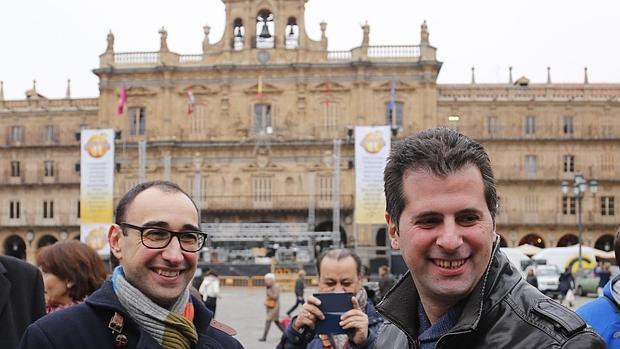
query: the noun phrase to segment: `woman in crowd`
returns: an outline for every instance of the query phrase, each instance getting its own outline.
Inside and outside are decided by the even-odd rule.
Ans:
[[[213,313],[214,318],[215,316],[217,302],[217,298],[219,297],[220,288],[220,284],[217,273],[213,270],[209,270],[206,275],[199,288],[199,293],[201,294],[203,301],[208,309],[210,309]]]
[[[265,341],[270,328],[271,323],[274,322],[280,331],[284,332],[284,329],[281,325],[279,321],[279,315],[280,309],[279,296],[280,292],[279,287],[276,283],[275,275],[272,273],[268,273],[264,275],[264,279],[266,290],[266,298],[264,302],[266,309],[266,317],[264,331],[262,338],[259,339],[259,341]]]
[[[75,240],[67,240],[42,248],[37,255],[37,263],[43,274],[46,306],[47,313],[83,302],[87,295],[99,288],[106,278],[106,273],[103,261],[94,250],[82,242]]]

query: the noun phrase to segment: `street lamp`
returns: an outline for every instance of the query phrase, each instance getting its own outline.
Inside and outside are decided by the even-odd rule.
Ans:
[[[582,266],[582,253],[583,233],[584,227],[582,219],[582,202],[584,195],[588,189],[588,184],[583,174],[578,172],[574,176],[574,180],[572,184],[574,195],[576,199],[578,219],[578,234],[579,232],[578,241],[579,246],[578,265],[578,270],[581,270]],[[569,194],[571,183],[565,180],[561,182],[561,187],[563,196],[567,196]],[[598,182],[592,179],[589,183],[590,191],[594,196],[597,192],[598,188]]]

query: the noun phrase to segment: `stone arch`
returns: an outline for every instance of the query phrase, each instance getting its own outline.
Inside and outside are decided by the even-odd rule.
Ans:
[[[601,236],[596,240],[594,247],[600,250],[606,251],[610,251],[614,250],[614,236],[610,234],[605,234]]]
[[[26,258],[26,244],[24,240],[18,235],[11,235],[5,239],[4,244],[4,254],[6,255],[25,260]]]
[[[235,50],[242,50],[244,47],[246,33],[246,29],[243,22],[242,18],[235,18],[233,21],[233,31],[232,48]]]
[[[256,48],[275,48],[275,34],[277,29],[275,26],[275,17],[272,11],[267,8],[263,8],[258,11],[256,19],[255,38],[255,44]]]
[[[565,234],[558,240],[557,247],[565,247],[574,245],[579,243],[579,239],[576,235],[572,234]]]
[[[300,35],[299,26],[297,23],[297,19],[293,16],[290,16],[287,20],[286,26],[284,30],[284,44],[286,49],[295,49],[299,47],[299,39]]]
[[[314,231],[319,232],[327,232],[332,231],[333,227],[332,221],[323,221],[315,227]],[[339,227],[340,233],[340,246],[344,247],[347,246],[347,235],[345,229],[341,226]],[[326,248],[330,247],[334,241],[328,240],[326,241],[322,241],[317,243],[319,246],[321,251]]]
[[[387,232],[386,228],[381,228],[377,230],[376,235],[375,242],[377,247],[383,247],[388,246]],[[386,251],[382,250],[379,250],[378,248],[377,253],[379,255],[384,255]]]
[[[47,246],[52,245],[58,241],[59,240],[55,237],[51,235],[45,235],[39,239],[37,243],[37,248],[41,248]]]
[[[285,180],[285,194],[288,195],[293,195],[295,192],[295,182],[293,178],[291,177],[287,177]]]
[[[544,248],[545,248],[545,243],[542,237],[537,234],[533,233],[531,233],[525,236],[520,240],[518,245],[529,244],[537,247]]]

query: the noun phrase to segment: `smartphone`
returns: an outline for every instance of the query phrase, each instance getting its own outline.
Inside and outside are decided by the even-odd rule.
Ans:
[[[321,301],[320,309],[323,313],[326,319],[317,321],[315,329],[318,334],[345,334],[349,332],[341,328],[339,324],[341,315],[353,308],[352,300],[353,294],[350,292],[322,292],[312,294]]]

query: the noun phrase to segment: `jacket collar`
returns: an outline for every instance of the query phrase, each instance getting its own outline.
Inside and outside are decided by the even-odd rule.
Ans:
[[[485,310],[490,308],[500,301],[521,278],[520,274],[508,261],[506,257],[499,249],[499,237],[494,243],[490,260],[482,277],[466,301],[462,314],[457,323],[450,332],[470,331],[476,329]],[[417,330],[419,326],[417,319],[418,307],[420,303],[418,292],[409,270],[388,293],[384,299],[378,304],[377,309],[385,318],[389,320],[402,330],[413,342],[417,337]]]

